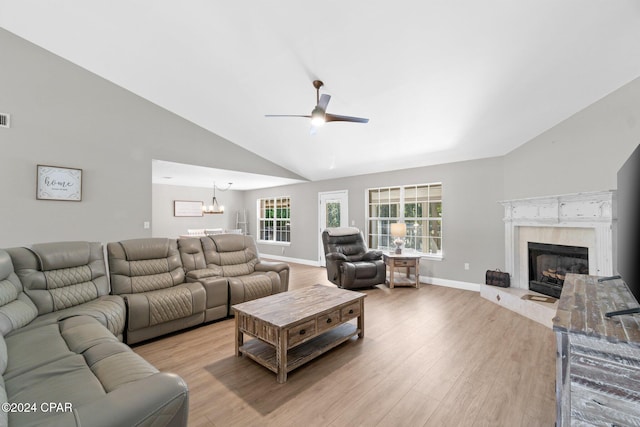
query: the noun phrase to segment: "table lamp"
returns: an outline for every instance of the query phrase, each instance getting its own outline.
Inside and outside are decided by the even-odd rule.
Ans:
[[[404,238],[406,235],[406,223],[392,223],[390,226],[391,236],[395,238],[394,243],[396,246],[395,254],[402,254],[402,246],[404,243]]]

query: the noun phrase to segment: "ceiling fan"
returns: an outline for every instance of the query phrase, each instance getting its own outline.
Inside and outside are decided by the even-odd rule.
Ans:
[[[317,103],[310,115],[265,115],[265,117],[299,117],[310,118],[312,127],[310,132],[314,134],[317,128],[327,122],[340,121],[358,123],[368,123],[369,119],[356,117],[332,114],[326,112],[327,106],[332,96],[323,93],[320,97],[319,90],[325,84],[319,80],[314,80],[313,85],[316,90],[316,101]]]

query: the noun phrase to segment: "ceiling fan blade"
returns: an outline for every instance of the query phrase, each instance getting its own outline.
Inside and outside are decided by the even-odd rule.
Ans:
[[[366,118],[362,118],[356,117],[346,116],[331,114],[327,113],[325,116],[325,121],[327,122],[338,121],[350,122],[359,123],[368,123],[370,119]]]
[[[331,96],[327,94],[322,94],[320,97],[317,107],[321,108],[324,112],[325,110],[326,112],[327,106],[331,98]]]
[[[265,115],[265,117],[298,117],[307,118],[311,118],[311,116],[309,115]]]

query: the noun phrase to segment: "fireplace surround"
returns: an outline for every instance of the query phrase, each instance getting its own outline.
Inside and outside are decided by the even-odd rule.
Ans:
[[[504,220],[505,226],[505,270],[511,274],[513,287],[529,290],[529,264],[528,243],[533,242],[569,246],[586,247],[588,256],[588,274],[602,276],[613,275],[614,250],[613,245],[615,191],[603,191],[513,200],[499,202],[503,205],[505,212]]]
[[[526,297],[539,292],[529,290],[529,241],[542,244],[579,247],[585,249],[588,260],[587,274],[605,276],[613,275],[615,257],[613,239],[616,224],[615,217],[615,191],[603,191],[503,201],[505,232],[505,271],[511,274],[511,288],[503,288],[481,285],[481,296],[493,302],[551,328],[552,320],[556,313],[557,303],[538,302]]]

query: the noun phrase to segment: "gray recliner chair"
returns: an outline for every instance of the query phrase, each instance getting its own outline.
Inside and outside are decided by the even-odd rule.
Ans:
[[[382,258],[382,252],[378,250],[369,250],[359,229],[351,227],[341,227],[339,228],[328,228],[323,231],[322,236],[328,279],[339,287],[347,289],[354,289],[371,287],[386,282],[386,266]]]

